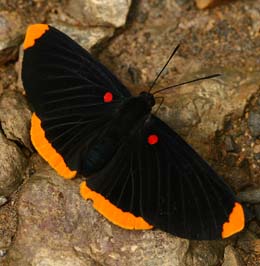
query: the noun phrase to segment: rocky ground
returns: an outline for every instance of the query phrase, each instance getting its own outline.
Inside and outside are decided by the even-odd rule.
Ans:
[[[260,0],[211,1],[165,0],[127,0],[108,1],[82,0],[53,1],[41,0],[2,0],[0,4],[0,205],[0,265],[11,266],[55,266],[124,265],[219,266],[260,266],[260,60]],[[67,33],[89,50],[114,72],[130,89],[134,95],[149,86],[176,45],[182,43],[178,53],[163,74],[155,89],[205,75],[221,73],[220,77],[174,89],[163,93],[165,100],[157,114],[188,141],[225,179],[236,192],[241,200],[248,208],[246,230],[224,241],[190,241],[174,237],[158,230],[135,232],[121,229],[111,224],[93,210],[91,202],[84,202],[78,194],[79,180],[67,181],[57,176],[35,152],[30,142],[29,133],[31,112],[25,96],[20,77],[22,52],[20,48],[27,24],[37,22],[47,22]]]

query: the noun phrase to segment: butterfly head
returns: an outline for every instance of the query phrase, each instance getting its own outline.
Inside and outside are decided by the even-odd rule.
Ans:
[[[150,109],[155,105],[155,101],[154,97],[151,93],[144,91],[142,92],[141,92],[139,96],[143,98],[147,105]]]

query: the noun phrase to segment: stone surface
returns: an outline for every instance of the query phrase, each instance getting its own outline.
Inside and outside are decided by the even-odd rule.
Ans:
[[[22,181],[26,165],[27,165],[27,160],[16,144],[6,139],[0,129],[0,195],[8,196],[18,188]]]
[[[24,27],[22,19],[18,13],[14,11],[13,12],[3,11],[1,9],[0,14],[0,65],[12,60],[16,57],[18,50],[19,44],[21,43],[23,36]]]
[[[0,84],[1,90],[1,95],[5,90],[5,89],[9,88],[13,90],[15,90],[16,86],[16,82],[17,76],[16,72],[14,68],[14,65],[10,63],[11,64],[2,65],[4,66],[0,67],[0,80],[1,86]]]
[[[260,257],[260,239],[256,235],[251,232],[248,231],[241,235],[242,236],[238,239],[237,246],[239,249],[249,255],[248,256],[249,257],[253,257],[253,261],[256,261],[256,263],[247,262],[246,265],[252,265],[257,266],[259,265]],[[246,260],[247,258],[247,256],[245,256]]]
[[[224,257],[224,261],[222,265],[223,266],[245,266],[245,265],[240,257],[240,256],[235,249],[235,248],[230,245],[228,245],[225,249]]]
[[[14,266],[27,266],[32,265],[36,266],[71,265],[79,266],[96,265],[124,265],[128,266],[149,265],[170,265],[180,266],[184,264],[185,255],[188,249],[189,245],[187,240],[174,237],[158,230],[146,231],[128,231],[115,226],[99,215],[92,207],[92,203],[84,201],[79,194],[79,184],[78,180],[72,181],[64,180],[58,176],[48,167],[35,174],[23,187],[17,204],[18,208],[19,220],[18,230],[13,244],[7,255],[7,265]]]
[[[31,111],[30,111],[25,97],[18,92],[14,91],[8,91],[0,97],[0,120],[2,128],[5,134],[8,139],[17,141],[31,150],[30,135],[30,127]]]
[[[131,0],[73,0],[69,0],[66,9],[65,9],[69,14],[71,16],[78,20],[80,23],[84,23],[91,26],[107,26],[120,27],[124,25],[126,21],[127,15],[131,4]]]
[[[7,251],[10,246],[12,242],[12,240],[16,232],[17,223],[17,219],[16,210],[14,209],[12,205],[14,203],[10,202],[9,203],[4,205],[0,207],[0,258],[2,252],[2,256],[5,256]],[[2,265],[1,262],[1,258],[0,261],[0,265]]]

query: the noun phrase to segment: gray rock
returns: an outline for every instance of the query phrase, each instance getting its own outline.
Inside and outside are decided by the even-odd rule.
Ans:
[[[127,15],[131,4],[131,0],[69,0],[67,6],[65,9],[69,14],[71,16],[75,18],[82,23],[92,26],[107,26],[120,27],[124,25],[126,21]]]
[[[235,248],[230,245],[228,245],[225,249],[224,257],[224,261],[222,265],[223,266],[243,266],[245,265],[242,260],[238,253],[235,249]]]
[[[242,191],[237,194],[238,198],[243,202],[251,203],[252,204],[256,204],[260,203],[260,187],[256,187],[258,188],[252,188],[245,191]]]
[[[27,266],[32,265],[39,266],[43,264],[47,266],[60,265],[73,265],[78,266],[95,265],[95,263],[102,265],[122,265],[131,266],[146,265],[161,266],[172,265],[179,266],[183,265],[189,245],[187,240],[174,237],[158,230],[144,231],[131,231],[122,229],[112,224],[96,212],[92,207],[92,203],[84,201],[79,194],[79,184],[78,180],[72,181],[64,180],[48,168],[44,169],[42,168],[41,172],[36,173],[23,187],[17,204],[19,216],[19,224],[17,233],[13,244],[7,255],[7,260],[10,266]]]
[[[0,65],[5,63],[9,61],[10,60],[14,59],[17,54],[19,45],[22,41],[23,37],[24,26],[23,25],[22,19],[18,13],[14,11],[13,12],[5,11],[0,11]]]
[[[31,112],[27,104],[25,97],[18,92],[14,91],[8,91],[0,97],[0,120],[2,128],[5,134],[8,139],[17,141],[31,150],[30,137],[30,124]]]
[[[0,195],[8,196],[18,188],[22,181],[25,168],[27,164],[27,160],[16,144],[6,139],[2,132],[0,130]]]
[[[260,110],[254,110],[256,111],[251,111],[249,115],[248,121],[248,125],[251,132],[252,136],[257,137],[259,137],[260,135]]]

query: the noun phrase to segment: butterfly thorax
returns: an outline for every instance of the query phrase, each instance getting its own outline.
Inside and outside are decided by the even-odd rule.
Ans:
[[[152,107],[154,106],[155,102],[153,95],[147,92],[141,92],[138,96],[132,97],[127,98],[121,105],[119,111],[121,116],[122,114],[125,118],[125,116],[127,113],[131,114],[131,116],[135,118],[136,119],[138,119],[138,117],[143,115],[151,112]],[[135,117],[133,116],[137,116],[137,117]]]
[[[155,104],[155,100],[153,94],[152,94],[148,92],[144,91],[140,93],[139,96],[140,98],[144,99],[144,100],[148,107],[150,107],[150,111]]]

